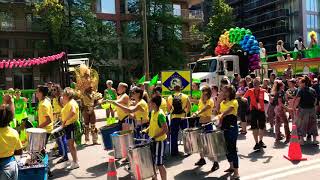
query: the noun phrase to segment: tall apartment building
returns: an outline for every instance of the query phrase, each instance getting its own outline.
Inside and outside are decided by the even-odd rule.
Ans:
[[[36,22],[32,12],[34,5],[32,1],[28,0],[0,0],[0,59],[10,59],[29,58],[47,56],[50,52],[47,47],[48,41],[48,33],[43,30]],[[52,63],[43,65],[25,68],[0,69],[0,89],[14,88],[27,89],[35,88],[38,84],[49,81],[59,82],[59,76],[57,76],[58,66],[52,66]]]
[[[100,74],[102,79],[107,78],[122,80],[126,79],[128,77],[128,73],[137,67],[138,62],[143,62],[143,55],[143,51],[140,53],[142,56],[138,57],[133,56],[133,51],[136,51],[138,46],[141,46],[142,40],[138,35],[137,32],[142,28],[140,10],[140,0],[96,0],[96,16],[104,22],[102,23],[107,23],[112,26],[117,35],[116,40],[113,39],[114,43],[114,52],[109,58],[106,64],[100,64],[103,66],[110,66],[108,72]],[[192,24],[200,22],[203,20],[203,16],[202,11],[196,10],[190,10],[189,7],[188,0],[172,0],[169,6],[172,6],[173,11],[173,15],[182,17],[183,25],[179,30],[182,40],[186,43],[185,53],[191,57],[196,52],[190,51],[202,41],[201,37],[193,37],[189,31]],[[104,77],[106,73],[109,77]]]
[[[236,26],[248,28],[252,31],[259,41],[263,42],[269,54],[276,51],[276,44],[278,40],[284,40],[287,50],[293,50],[294,46],[294,41],[300,36],[303,36],[305,45],[308,45],[310,41],[308,33],[313,30],[320,33],[319,25],[320,11],[320,0],[226,0],[226,2],[234,8],[234,13],[236,20]]]

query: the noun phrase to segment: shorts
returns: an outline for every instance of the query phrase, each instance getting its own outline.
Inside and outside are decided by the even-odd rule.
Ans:
[[[124,124],[125,123],[132,125],[134,124],[134,120],[128,117],[127,116],[124,120]]]
[[[251,113],[251,129],[261,129],[261,130],[266,128],[266,121],[265,112],[257,110],[252,110]]]
[[[76,135],[76,127],[74,123],[69,125],[68,125],[65,127],[64,127],[66,135],[66,139],[68,140],[72,140],[72,139],[74,140],[76,136],[75,133]]]
[[[152,148],[151,148],[154,160],[154,162],[156,166],[160,166],[164,164],[163,160],[166,146],[166,140],[162,141],[157,141],[153,142],[153,144]]]

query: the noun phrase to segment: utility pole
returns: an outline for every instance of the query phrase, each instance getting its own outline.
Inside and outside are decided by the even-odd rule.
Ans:
[[[146,0],[141,0],[142,6],[142,16],[143,32],[143,36],[144,54],[144,68],[146,80],[149,80],[149,60],[148,43],[148,39],[147,22],[147,15]]]

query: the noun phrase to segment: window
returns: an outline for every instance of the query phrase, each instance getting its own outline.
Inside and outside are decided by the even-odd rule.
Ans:
[[[307,28],[312,29],[317,29],[318,27],[318,16],[316,15],[307,15]]]
[[[173,4],[173,15],[176,16],[181,16],[181,5],[179,4]]]
[[[125,37],[132,38],[139,38],[141,29],[141,26],[139,21],[127,21],[129,22],[125,22],[121,23],[121,29],[122,33]]]
[[[318,0],[306,0],[306,9],[307,11],[318,12]]]
[[[116,12],[115,4],[115,0],[98,0],[97,5],[97,9],[99,13],[99,9],[101,13],[115,14]]]
[[[14,28],[14,21],[13,14],[6,12],[0,12],[0,30],[13,30]]]
[[[120,3],[120,13],[123,14],[137,14],[139,13],[139,9],[140,1],[138,0],[121,0]]]
[[[174,33],[177,39],[181,40],[182,38],[182,26],[180,25],[175,25],[174,28]]]
[[[105,21],[102,21],[103,26],[102,27],[102,34],[106,34],[115,36],[117,35],[116,32],[116,23],[113,21],[103,20]]]
[[[227,71],[233,71],[233,61],[226,61],[226,67]]]

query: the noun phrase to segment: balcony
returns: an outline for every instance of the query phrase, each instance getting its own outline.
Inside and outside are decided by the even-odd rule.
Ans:
[[[253,11],[256,10],[267,7],[268,6],[272,5],[276,3],[278,3],[283,0],[257,0],[257,1],[245,4],[244,5],[243,9],[247,12]]]
[[[263,14],[249,18],[245,19],[246,28],[247,27],[251,27],[256,25],[279,19],[281,19],[285,18],[289,16],[289,10],[285,9],[280,9],[275,11],[269,12],[267,12]]]
[[[182,40],[186,42],[190,42],[191,43],[196,44],[200,42],[204,42],[205,38],[204,34],[196,34],[189,32],[185,32],[183,35]]]
[[[44,30],[39,24],[34,21],[28,21],[25,19],[18,19],[14,20],[0,21],[0,31],[15,32],[44,32]]]
[[[203,21],[203,13],[201,9],[197,10],[181,9],[174,9],[172,14],[175,16],[179,17],[179,15],[182,19],[186,20],[197,21]]]
[[[288,34],[289,30],[289,27],[284,25],[282,26],[273,27],[271,28],[262,30],[254,32],[252,33],[260,40],[266,38],[268,38],[274,36],[283,35]]]

